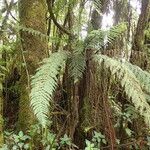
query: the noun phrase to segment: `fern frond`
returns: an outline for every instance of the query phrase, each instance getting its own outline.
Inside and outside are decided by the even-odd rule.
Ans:
[[[112,27],[108,30],[106,31],[107,33],[108,43],[111,43],[119,38],[127,29],[126,23],[122,22],[124,23],[121,23],[117,25]]]
[[[101,9],[102,5],[101,4],[101,0],[93,0],[93,2],[94,6],[98,13],[101,13]]]
[[[100,49],[108,43],[112,43],[118,39],[126,30],[126,25],[125,23],[121,23],[119,24],[115,26],[114,26],[108,30],[104,30],[98,29],[100,30],[95,30],[91,31],[91,32],[88,36],[86,40],[86,48],[96,49],[98,50]]]
[[[67,59],[67,53],[63,51],[59,51],[61,52],[54,53],[48,58],[43,60],[43,65],[38,69],[36,74],[32,77],[31,87],[32,87],[30,96],[31,100],[31,105],[33,109],[34,113],[44,128],[46,126],[48,111],[49,113],[49,109],[52,109],[53,103],[53,93],[55,90],[57,86],[58,75],[59,75],[61,69],[64,65],[64,64]]]
[[[85,40],[85,44],[86,48],[97,49],[101,49],[102,47],[103,45],[104,47],[104,38],[106,34],[106,32],[99,29],[100,30],[94,30],[89,33],[91,34],[88,34],[87,38]]]
[[[130,64],[132,63],[125,62],[125,63],[134,74],[136,77],[140,82],[143,90],[148,93],[150,94],[150,73],[148,73],[148,72],[143,70],[139,67],[135,65]]]
[[[84,49],[84,42],[80,40],[76,40],[75,42],[74,40],[73,47],[73,51],[71,55],[70,54],[69,63],[69,72],[70,76],[74,79],[74,82],[76,82],[81,78],[86,66],[86,62],[85,58],[86,60]]]
[[[121,63],[121,62],[103,55],[95,55],[94,58],[98,63],[100,65],[97,67],[101,66],[102,62],[103,62],[105,68],[110,70],[111,71],[111,75],[119,80],[121,85],[124,89],[127,95],[134,105],[136,110],[144,117],[145,121],[148,125],[150,128],[150,107],[146,100],[146,98],[144,92],[143,92],[139,82],[138,80],[132,71],[123,63]]]
[[[45,40],[49,40],[49,36],[47,36],[47,35],[42,33],[42,32],[35,30],[31,28],[28,28],[23,26],[19,26],[16,28],[20,31],[28,32],[28,33],[32,35],[37,36],[43,41]]]
[[[84,55],[81,53],[75,53],[71,56],[69,64],[69,72],[71,76],[74,80],[74,82],[77,82],[79,78],[80,79],[81,78],[83,73],[85,69],[86,63]]]

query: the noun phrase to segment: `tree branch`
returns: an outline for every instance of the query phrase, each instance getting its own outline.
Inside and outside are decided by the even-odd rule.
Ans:
[[[52,10],[52,7],[51,0],[47,0],[48,10],[50,14],[50,16],[54,23],[57,27],[57,28],[61,29],[59,30],[70,36],[73,36],[73,34],[72,34],[66,29],[59,24],[56,19]]]

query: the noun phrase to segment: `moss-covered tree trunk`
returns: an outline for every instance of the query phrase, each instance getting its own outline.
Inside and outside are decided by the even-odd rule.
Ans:
[[[30,107],[30,101],[29,97],[30,87],[30,78],[35,72],[38,66],[38,64],[42,59],[46,57],[47,49],[47,41],[45,40],[41,40],[40,36],[35,36],[28,32],[22,31],[20,31],[22,45],[21,54],[23,64],[24,64],[22,69],[20,82],[21,94],[19,105],[19,113],[18,124],[19,130],[26,130],[34,120],[34,117]],[[20,25],[27,28],[31,28],[40,32],[44,34],[46,34],[47,30],[46,29],[46,10],[47,12],[46,0],[20,0],[19,3],[19,11]]]
[[[134,38],[132,50],[131,59],[130,58],[131,63],[138,66],[144,70],[147,70],[148,68],[148,64],[147,53],[145,45],[145,30],[148,24],[148,21],[150,13],[150,0],[142,0],[141,14],[140,14],[137,26],[136,31]],[[132,129],[135,133],[135,137],[137,138],[141,136],[145,136],[147,133],[146,126],[143,120],[144,119],[140,117],[138,120],[134,120],[133,122]],[[144,144],[143,147],[141,147],[139,148],[144,149]]]
[[[137,51],[141,51],[143,50],[144,38],[145,40],[144,36],[144,32],[146,28],[148,21],[149,17],[149,13],[150,7],[149,9],[150,5],[150,0],[142,0],[142,3],[141,14],[140,14],[137,26],[136,33],[134,37],[133,49]]]
[[[145,70],[147,69],[147,63],[146,54],[147,56],[144,45],[145,36],[145,32],[144,34],[147,25],[148,23],[148,21],[150,13],[150,0],[143,0],[142,3],[141,14],[140,14],[137,26],[136,31],[134,38],[132,50],[131,61],[131,63],[138,65],[140,67]]]

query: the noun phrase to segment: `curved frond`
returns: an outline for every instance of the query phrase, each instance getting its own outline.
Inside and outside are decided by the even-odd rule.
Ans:
[[[138,80],[139,80],[144,91],[150,94],[150,73],[148,73],[148,72],[143,70],[139,67],[135,65],[133,65],[130,63],[126,62],[125,64],[127,65],[134,74]]]
[[[57,86],[57,84],[58,76],[62,67],[64,66],[64,62],[66,61],[67,57],[67,53],[62,51],[60,52],[52,53],[50,57],[43,60],[43,65],[38,69],[36,74],[32,77],[31,87],[32,87],[30,96],[31,100],[31,105],[33,109],[34,113],[38,119],[41,124],[45,127],[46,126],[48,111],[49,113],[49,109],[52,109],[53,101],[53,93],[55,90]]]
[[[119,80],[127,95],[134,105],[136,110],[144,117],[145,121],[149,126],[150,128],[150,107],[146,100],[146,98],[144,92],[143,92],[141,87],[139,81],[134,74],[128,67],[128,66],[121,62],[103,55],[96,55],[94,56],[94,60],[96,60],[101,67],[102,61],[103,63],[105,68],[109,69],[111,71],[111,75]]]

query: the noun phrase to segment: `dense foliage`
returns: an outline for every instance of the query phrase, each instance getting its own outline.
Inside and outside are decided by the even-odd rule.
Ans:
[[[129,150],[148,150],[150,147],[150,0],[44,0],[22,0],[18,1],[12,0],[0,0],[0,149],[5,150],[22,150],[27,149],[31,150],[35,149],[44,150],[74,150],[78,149],[93,150],[107,149],[114,150],[118,149]]]

